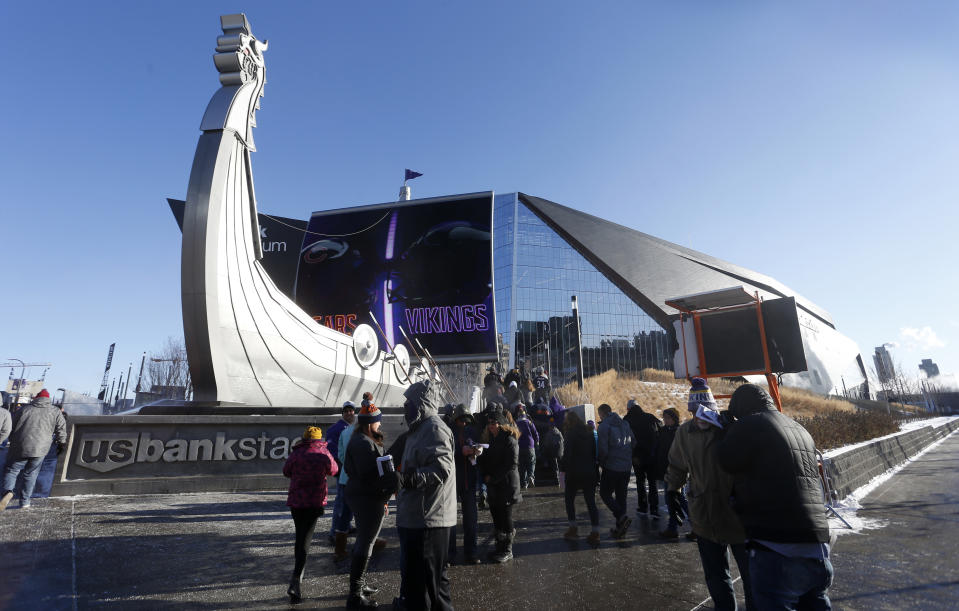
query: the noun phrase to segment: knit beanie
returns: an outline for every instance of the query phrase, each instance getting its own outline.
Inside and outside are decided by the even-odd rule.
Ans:
[[[695,413],[700,405],[715,410],[717,405],[716,401],[712,393],[707,384],[705,379],[697,377],[691,380],[692,385],[690,389],[688,400],[688,410]]]
[[[357,417],[360,424],[378,422],[382,420],[382,412],[370,401],[364,400],[362,408]]]
[[[303,439],[308,440],[315,440],[322,439],[322,430],[318,427],[314,426],[310,426],[304,431],[303,435]]]
[[[35,395],[35,398],[49,398],[50,396],[48,391],[45,388]]]
[[[486,411],[487,422],[495,422],[502,426],[509,424],[509,420],[502,408],[499,405]]]

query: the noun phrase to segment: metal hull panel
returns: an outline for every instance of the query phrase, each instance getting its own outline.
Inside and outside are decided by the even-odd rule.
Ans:
[[[261,256],[252,173],[246,131],[229,127],[237,124],[236,116],[223,117],[222,129],[207,129],[199,138],[189,184],[184,217],[181,270],[184,333],[196,401],[242,403],[252,405],[317,407],[341,405],[344,400],[358,400],[365,390],[373,393],[376,404],[400,405],[405,387],[382,354],[366,369],[355,360],[352,337],[318,324],[277,288],[258,261]],[[262,90],[262,61],[259,71],[252,69],[253,80],[229,90],[238,98],[258,96]],[[247,113],[247,121],[253,121],[250,101],[225,106],[227,114]],[[209,128],[212,121],[209,108],[202,124]]]

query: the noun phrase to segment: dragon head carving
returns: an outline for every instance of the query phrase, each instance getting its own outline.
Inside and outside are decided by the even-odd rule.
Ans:
[[[214,63],[219,73],[219,79],[222,86],[214,95],[208,106],[201,125],[203,131],[226,129],[234,131],[250,150],[255,150],[251,128],[256,126],[255,111],[260,108],[259,99],[262,95],[265,82],[265,65],[263,52],[267,50],[268,42],[258,40],[251,34],[249,22],[244,14],[220,16],[223,35],[218,36]]]

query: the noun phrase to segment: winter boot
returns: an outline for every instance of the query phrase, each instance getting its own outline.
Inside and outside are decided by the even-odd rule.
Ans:
[[[677,539],[679,535],[677,527],[669,527],[669,526],[659,533],[659,537],[665,539]]]
[[[578,529],[576,525],[570,525],[566,532],[563,534],[564,539],[571,540],[578,540]]]
[[[503,533],[497,530],[493,531],[493,538],[495,542],[495,548],[491,550],[487,553],[487,561],[494,562],[497,557],[502,553],[502,545],[501,540]]]
[[[344,532],[336,532],[335,537],[334,562],[340,562],[348,558],[349,555],[346,548],[348,541],[348,534]]]
[[[616,525],[610,532],[611,536],[618,539],[623,537],[627,532],[632,522],[631,518],[624,514],[617,520]]]
[[[502,564],[510,561],[513,557],[512,549],[513,533],[498,533],[497,538],[497,552],[491,559],[492,562]]]
[[[378,604],[372,597],[367,595],[362,592],[362,589],[353,591],[353,585],[347,598],[346,609],[370,609],[377,608]]]
[[[298,575],[294,572],[289,585],[287,593],[290,599],[290,604],[295,604],[300,603],[302,599],[300,590],[302,578],[302,574]]]
[[[350,570],[350,590],[347,602],[347,609],[368,609],[377,607],[377,602],[372,598],[372,594],[368,593],[369,589],[365,585],[365,574],[369,560],[368,556],[354,555],[352,559]]]
[[[595,546],[600,545],[600,536],[599,531],[594,528],[588,536],[586,540],[588,544]]]

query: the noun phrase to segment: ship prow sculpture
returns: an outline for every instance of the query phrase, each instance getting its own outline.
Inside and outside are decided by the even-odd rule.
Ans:
[[[373,393],[375,404],[401,406],[403,392],[410,383],[409,358],[401,346],[391,356],[379,351],[376,333],[363,324],[352,337],[318,324],[277,288],[260,263],[262,256],[250,155],[254,148],[252,133],[265,82],[264,54],[268,42],[255,39],[244,14],[221,16],[223,35],[218,37],[214,60],[222,86],[213,96],[204,114],[189,183],[184,216],[181,271],[184,332],[195,403],[215,406],[238,405],[269,408],[340,406],[346,400],[357,400],[365,390]]]

